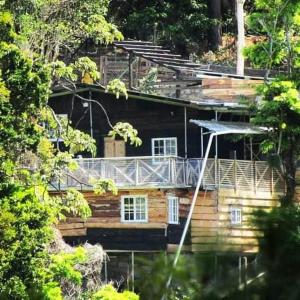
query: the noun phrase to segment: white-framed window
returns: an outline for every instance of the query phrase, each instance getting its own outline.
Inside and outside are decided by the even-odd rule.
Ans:
[[[230,210],[230,220],[232,225],[237,225],[242,224],[242,212],[241,208],[237,207],[231,207]]]
[[[165,138],[152,138],[152,156],[177,156],[178,151],[177,150],[177,138],[175,137],[169,137]]]
[[[138,195],[129,195],[127,196],[122,196],[121,199],[121,221],[124,222],[147,222],[148,220],[148,215],[147,198],[146,196]]]
[[[168,223],[171,224],[179,224],[179,201],[178,197],[172,196],[168,196]]]

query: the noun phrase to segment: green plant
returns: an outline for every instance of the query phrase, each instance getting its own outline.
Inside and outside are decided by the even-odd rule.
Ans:
[[[128,291],[126,291],[119,293],[117,291],[112,285],[107,285],[103,287],[100,290],[94,294],[91,299],[94,300],[139,300],[139,296],[132,292]]]

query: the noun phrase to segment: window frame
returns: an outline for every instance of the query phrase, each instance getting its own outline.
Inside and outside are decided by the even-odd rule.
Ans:
[[[173,196],[174,195],[170,195],[167,197],[168,201],[168,224],[176,224],[176,225],[180,224],[179,219],[179,197]],[[176,210],[175,214],[173,214],[174,212],[174,206]],[[176,201],[176,205],[174,205],[174,200]]]
[[[151,152],[153,157],[164,157],[173,156],[177,157],[178,155],[178,148],[177,137],[162,137],[160,138],[152,138],[151,141]],[[166,155],[166,141],[169,140],[174,140],[175,142],[175,154],[171,155]],[[163,155],[155,155],[155,142],[158,141],[162,141],[164,142],[163,149]]]
[[[148,196],[146,195],[125,195],[121,196],[121,222],[124,223],[147,223],[148,221]],[[136,220],[136,199],[139,198],[144,198],[145,200],[145,219],[141,220]],[[125,201],[123,201],[127,198],[133,198],[134,200],[134,204],[133,208],[134,212],[134,220],[126,220],[125,217]]]
[[[230,224],[233,225],[241,225],[242,223],[242,209],[243,208],[234,206],[230,208]]]

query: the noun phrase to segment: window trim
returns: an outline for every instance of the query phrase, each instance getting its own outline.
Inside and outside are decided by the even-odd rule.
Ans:
[[[151,148],[152,156],[155,157],[166,157],[171,155],[166,155],[166,140],[175,140],[175,154],[170,156],[178,156],[178,148],[177,137],[162,137],[160,138],[152,138],[151,141]],[[162,155],[155,155],[155,147],[154,145],[155,141],[164,141],[164,154]]]
[[[176,224],[176,225],[180,224],[179,219],[179,197],[173,196],[174,195],[170,195],[167,197],[168,201],[168,224]],[[177,214],[173,215],[173,203],[174,205],[173,201],[176,200],[176,213]],[[172,208],[170,204],[170,203],[172,202]],[[178,220],[173,220],[176,219]],[[174,218],[171,218],[172,217]]]
[[[242,223],[242,209],[243,208],[234,206],[230,208],[230,224],[233,225],[241,225]],[[237,218],[237,212],[239,212],[239,218]],[[233,216],[233,212],[234,214],[234,219]]]
[[[148,196],[146,195],[124,195],[122,196],[121,197],[121,222],[124,223],[148,223]],[[125,220],[125,210],[124,199],[127,198],[133,198],[134,200],[134,220]],[[145,200],[145,219],[143,220],[136,220],[136,206],[135,199],[137,198],[144,198]]]

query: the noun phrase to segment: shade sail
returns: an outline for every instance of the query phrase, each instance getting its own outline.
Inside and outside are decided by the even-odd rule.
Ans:
[[[228,134],[232,133],[237,134],[262,134],[268,131],[268,128],[264,127],[259,127],[248,123],[232,122],[209,121],[205,120],[199,120],[191,119],[190,122],[197,125],[197,126],[205,128],[212,132],[220,134]]]

